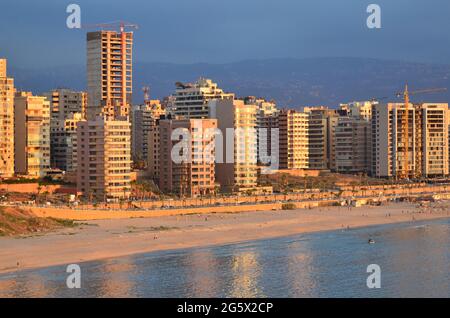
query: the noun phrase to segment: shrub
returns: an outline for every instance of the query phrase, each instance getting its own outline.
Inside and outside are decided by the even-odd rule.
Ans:
[[[285,203],[283,204],[282,205],[282,210],[295,210],[297,208],[295,204],[293,203]]]

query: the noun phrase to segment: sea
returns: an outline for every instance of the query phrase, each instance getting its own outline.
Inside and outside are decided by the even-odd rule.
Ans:
[[[15,272],[0,275],[0,297],[89,297],[118,297],[173,298],[222,297],[253,298],[274,297],[303,298],[317,297],[333,298],[450,297],[450,220],[441,220],[393,224],[298,235],[217,246],[172,250],[80,263],[74,272],[67,271],[69,264]]]

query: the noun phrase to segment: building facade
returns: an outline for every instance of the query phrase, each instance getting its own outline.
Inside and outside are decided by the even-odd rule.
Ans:
[[[128,117],[132,103],[132,80],[133,72],[132,68],[133,36],[133,32],[99,31],[87,33],[87,70],[88,104],[87,113],[88,119],[94,119],[99,114],[104,114],[109,117]]]
[[[309,115],[306,113],[293,110],[283,110],[278,114],[279,136],[279,153],[280,169],[309,169],[309,135],[308,137],[309,129],[308,127],[309,123]]]
[[[374,101],[356,101],[348,103],[342,104],[340,104],[340,109],[346,112],[348,116],[359,118],[363,119],[367,121],[370,121],[372,117],[372,106],[378,104],[378,101],[372,100]]]
[[[128,198],[131,192],[131,137],[130,108],[132,104],[132,64],[133,32],[98,31],[87,33],[87,62],[88,94],[87,121],[78,122],[77,135],[77,189],[86,198],[93,197],[97,200],[114,200]]]
[[[235,94],[226,93],[215,84],[211,79],[200,78],[196,83],[176,83],[176,91],[172,99],[171,111],[175,116],[193,119],[201,119],[208,118],[209,114],[208,101],[215,99],[233,98]]]
[[[86,118],[87,104],[87,93],[63,88],[58,88],[44,94],[50,104],[50,138],[51,150],[50,155],[51,168],[59,169],[66,172],[74,172],[76,169],[76,132],[77,122]]]
[[[222,135],[223,141],[223,156],[219,156],[216,165],[216,179],[220,184],[223,190],[228,192],[247,191],[251,191],[258,187],[257,164],[257,136],[256,132],[257,122],[257,111],[258,109],[256,105],[246,105],[243,100],[236,100],[230,98],[224,99],[212,100],[209,104],[211,118],[216,118],[218,121],[218,127]]]
[[[17,92],[15,96],[14,107],[14,125],[15,173],[29,177],[42,178],[46,176],[50,168],[50,105],[44,96],[34,96],[28,92]]]
[[[77,152],[78,156],[77,169],[77,190],[86,198],[90,200],[105,201],[109,199],[121,199],[128,198],[131,193],[131,129],[129,121],[109,120],[104,117],[98,116],[96,120],[84,121],[78,122],[77,137]]]
[[[51,124],[51,134],[50,132],[51,140],[51,168],[55,168],[67,172],[75,172],[77,168],[77,123],[85,119],[81,113],[72,113],[65,119],[54,119]]]
[[[395,178],[403,177],[414,178],[441,176],[448,175],[448,131],[449,119],[448,104],[438,104],[428,103],[409,105],[408,110],[408,126],[406,124],[406,107],[402,102],[374,105],[372,115],[372,144],[373,148],[372,171],[372,176]],[[405,145],[403,135],[406,131],[406,127],[408,127],[408,145]],[[408,166],[404,165],[407,158]]]
[[[265,166],[270,164],[273,159],[272,157],[272,147],[275,151],[278,147],[278,139],[279,133],[275,132],[278,127],[278,114],[279,112],[274,101],[266,101],[265,99],[257,98],[253,96],[249,96],[244,99],[245,104],[250,105],[257,105],[257,160],[259,165]],[[276,139],[272,139],[273,136]]]
[[[156,121],[163,115],[165,115],[165,111],[162,106],[159,100],[149,100],[143,105],[134,106],[130,117],[132,125],[132,154],[134,162],[143,162],[146,167],[149,155],[149,151],[150,133],[156,129]]]
[[[149,151],[148,152],[148,172],[151,179],[157,184],[159,184],[159,180],[160,158],[160,133],[159,124],[161,119],[166,119],[166,116],[163,116],[155,121],[155,128],[149,132],[148,147]],[[172,116],[167,116],[170,117]]]
[[[217,128],[217,120],[213,119],[161,119],[159,122],[159,140],[160,144],[159,149],[159,187],[161,191],[168,193],[175,193],[182,197],[195,197],[213,194],[216,190],[215,175],[215,136],[214,132]],[[181,157],[179,159],[172,157],[175,153]],[[181,147],[180,151],[174,149],[174,147]]]
[[[64,120],[73,117],[73,114],[81,114],[82,118],[86,118],[87,98],[87,92],[80,92],[62,88],[59,88],[43,94],[46,97],[50,104],[51,117],[51,121]]]
[[[7,59],[0,59],[0,135],[2,136],[0,139],[0,178],[11,178],[14,174],[14,98],[15,92],[14,83],[14,79],[7,76]]]
[[[305,107],[303,111],[309,115],[308,131],[309,145],[309,169],[316,170],[324,170],[331,169],[331,164],[333,161],[333,142],[334,138],[333,136],[336,123],[337,123],[338,113],[334,110],[321,106],[316,107]]]
[[[333,147],[334,159],[332,165],[333,169],[331,170],[341,173],[357,173],[361,172],[366,173],[370,172],[371,162],[371,122],[364,119],[350,116],[344,116],[338,118],[336,127],[335,127]]]
[[[424,177],[444,176],[449,175],[449,159],[448,154],[449,148],[448,139],[449,141],[448,128],[450,120],[448,109],[448,104],[444,103],[439,104],[427,103],[416,105],[422,116],[422,137],[423,151],[421,173]]]

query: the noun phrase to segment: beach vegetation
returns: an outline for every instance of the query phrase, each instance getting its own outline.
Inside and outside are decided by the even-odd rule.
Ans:
[[[292,203],[286,203],[282,204],[282,210],[293,210],[297,209],[297,208],[296,204]]]

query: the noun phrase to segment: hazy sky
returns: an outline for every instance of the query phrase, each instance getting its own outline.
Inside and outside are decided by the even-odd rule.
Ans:
[[[134,61],[188,63],[203,62],[220,63],[258,58],[340,56],[369,57],[443,63],[450,63],[450,1],[446,0],[147,0],[37,0],[1,0],[0,17],[0,56],[7,57],[15,67],[45,66],[50,65],[85,64],[85,30],[71,30],[66,27],[66,6],[71,3],[80,4],[82,11],[82,23],[90,24],[121,20],[129,21],[138,24],[140,28],[135,33]],[[366,27],[366,8],[371,3],[378,3],[382,9],[382,29],[371,30]]]

